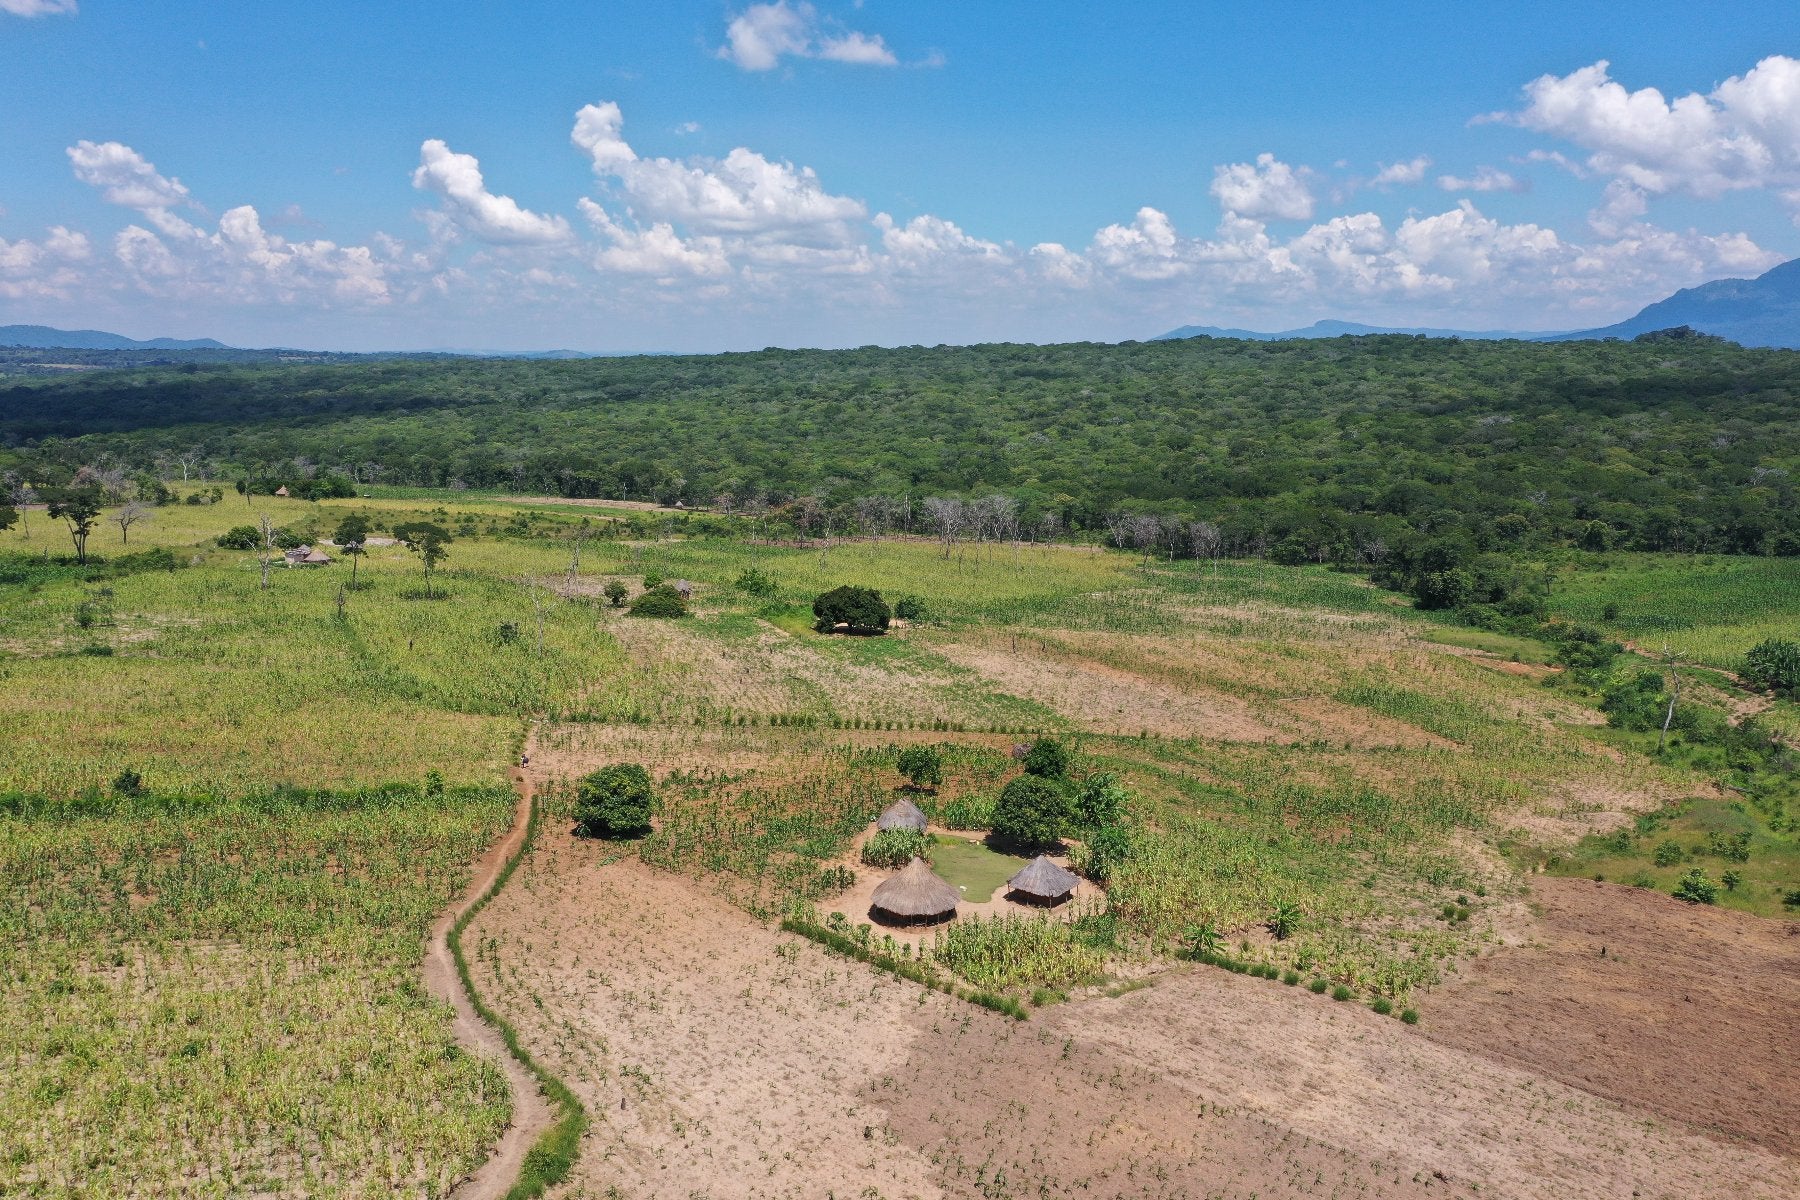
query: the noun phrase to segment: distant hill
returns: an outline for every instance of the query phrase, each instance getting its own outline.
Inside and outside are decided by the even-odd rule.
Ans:
[[[1307,327],[1275,332],[1260,332],[1248,330],[1207,326],[1186,326],[1163,334],[1150,340],[1178,340],[1196,337],[1231,338],[1262,341],[1332,338],[1343,336],[1390,334],[1482,340],[1547,340],[1570,335],[1511,331],[1475,331],[1439,328],[1380,327],[1335,320],[1321,320]]]
[[[1719,336],[1748,347],[1800,349],[1800,258],[1775,267],[1755,279],[1723,279],[1682,290],[1645,308],[1635,316],[1613,325],[1577,333],[1549,335],[1544,340],[1568,340],[1608,338],[1630,339],[1646,333],[1685,326],[1701,333]]]
[[[227,345],[212,339],[187,340],[164,338],[139,340],[108,332],[95,330],[81,330],[71,331],[36,325],[0,325],[0,346],[36,348],[63,348],[97,350],[175,350],[228,349]]]
[[[1379,327],[1325,319],[1310,326],[1272,333],[1206,326],[1184,326],[1151,340],[1175,340],[1204,337],[1273,341],[1379,334],[1398,334],[1478,340],[1567,341],[1613,339],[1629,340],[1647,333],[1684,327],[1751,347],[1800,349],[1800,258],[1775,267],[1755,279],[1723,279],[1682,290],[1641,310],[1636,316],[1607,327],[1567,332],[1472,331],[1451,329]]]

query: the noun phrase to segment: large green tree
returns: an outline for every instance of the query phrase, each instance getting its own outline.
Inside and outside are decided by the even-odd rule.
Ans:
[[[892,613],[879,591],[862,586],[844,585],[819,595],[812,605],[818,630],[829,633],[841,624],[854,634],[872,634],[885,632],[890,625]]]
[[[432,575],[437,564],[448,556],[448,546],[453,540],[450,534],[440,526],[429,522],[414,522],[398,526],[393,530],[394,536],[410,550],[420,555],[423,566],[427,599],[432,596]]]
[[[635,837],[650,831],[655,803],[654,787],[647,770],[639,764],[623,763],[601,768],[582,778],[577,787],[576,819],[581,830],[591,836],[611,838]]]
[[[991,832],[995,840],[1003,846],[1023,853],[1032,854],[1055,846],[1071,823],[1072,813],[1069,792],[1060,783],[1037,775],[1025,774],[1010,781],[1003,790],[994,807]]]
[[[64,520],[69,529],[78,562],[85,565],[87,561],[86,546],[94,526],[102,513],[104,498],[101,488],[95,484],[83,484],[50,489],[44,493],[50,517]]]

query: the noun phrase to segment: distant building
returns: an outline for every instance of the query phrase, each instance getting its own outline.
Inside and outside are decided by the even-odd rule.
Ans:
[[[313,567],[329,565],[333,560],[322,551],[306,544],[286,551],[284,557],[289,567]]]
[[[278,497],[287,497],[290,495],[289,491],[285,485],[284,485],[277,488],[273,494]]]

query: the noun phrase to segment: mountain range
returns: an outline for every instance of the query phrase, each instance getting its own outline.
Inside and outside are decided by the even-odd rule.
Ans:
[[[1380,327],[1325,319],[1307,327],[1270,333],[1205,326],[1184,326],[1152,340],[1176,340],[1195,337],[1283,340],[1375,334],[1396,334],[1488,340],[1568,341],[1633,338],[1651,332],[1685,326],[1697,332],[1722,337],[1745,346],[1800,349],[1800,258],[1776,266],[1755,279],[1721,279],[1683,290],[1648,306],[1629,319],[1605,327],[1571,332],[1474,331],[1439,328]]]
[[[178,350],[229,349],[223,343],[209,338],[187,340],[166,338],[140,340],[109,332],[94,330],[67,331],[39,325],[0,325],[0,347],[8,347],[110,350]]]

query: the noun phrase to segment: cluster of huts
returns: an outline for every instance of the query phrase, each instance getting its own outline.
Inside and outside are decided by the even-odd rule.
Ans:
[[[963,897],[957,888],[936,874],[925,860],[915,857],[897,874],[880,884],[872,895],[871,914],[890,924],[929,924],[953,918]],[[1076,875],[1041,854],[1008,880],[1009,898],[1021,902],[1052,908],[1070,900],[1080,880]],[[923,833],[928,825],[926,815],[911,801],[902,799],[883,813],[877,821],[877,830],[910,829]]]
[[[285,551],[284,557],[288,567],[312,567],[328,565],[334,560],[321,550],[309,545],[302,545]]]

